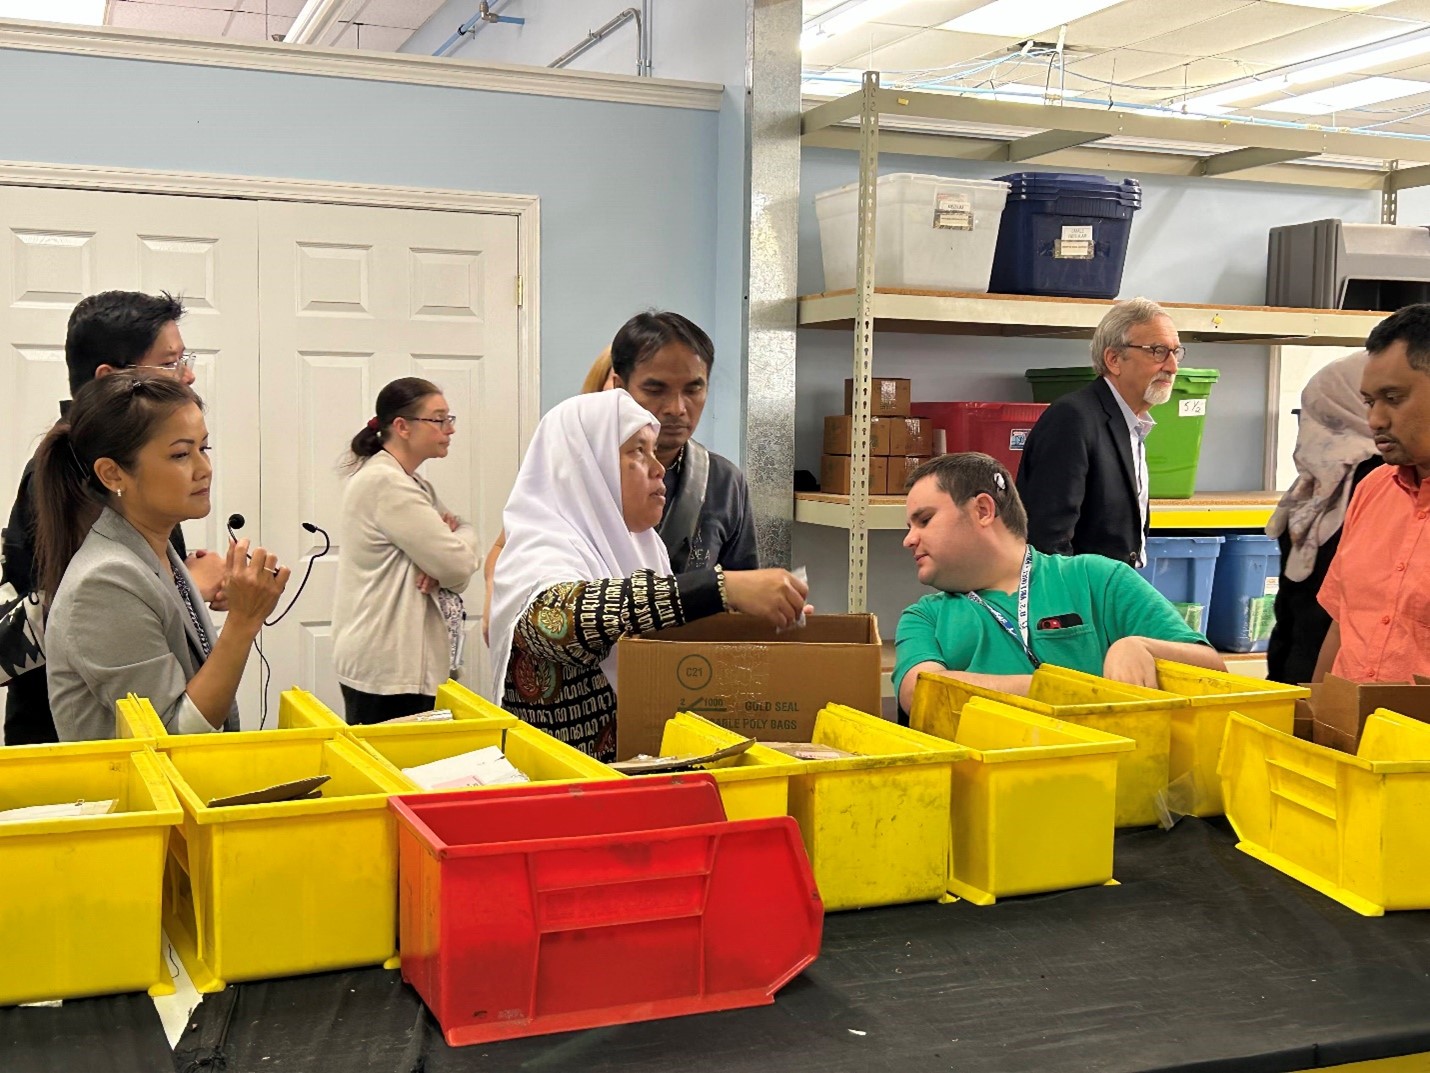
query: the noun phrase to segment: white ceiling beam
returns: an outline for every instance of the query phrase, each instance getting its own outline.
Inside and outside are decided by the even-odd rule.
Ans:
[[[1108,136],[1102,133],[1067,130],[1049,130],[1020,138],[1008,143],[1006,155],[1002,158],[1009,162],[1025,161],[1100,140]]]
[[[1204,176],[1217,176],[1264,166],[1309,158],[1319,154],[1306,150],[1249,147],[1225,152],[1202,159],[1196,174]]]
[[[351,0],[307,0],[283,39],[286,44],[318,44],[340,19]]]

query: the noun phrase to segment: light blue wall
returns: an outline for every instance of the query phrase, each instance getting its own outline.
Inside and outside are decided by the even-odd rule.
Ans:
[[[13,103],[0,114],[0,159],[83,164],[538,195],[541,200],[542,405],[545,409],[575,391],[594,357],[632,313],[651,306],[681,309],[703,324],[715,317],[718,113],[711,112],[252,71],[0,50],[0,98]],[[711,445],[728,453],[738,441],[739,384],[714,393],[707,414]]]
[[[748,231],[745,204],[746,147],[745,142],[746,0],[651,0],[651,56],[653,77],[718,83],[725,86],[718,123],[714,200],[707,206],[716,213],[715,243],[699,253],[715,257],[714,316],[703,319],[689,309],[673,307],[695,319],[712,336],[717,356],[712,376],[710,408],[700,424],[699,439],[736,461],[743,457],[741,406],[746,346],[744,265]],[[626,7],[640,6],[637,0],[510,0],[494,7],[499,14],[525,18],[525,24],[483,24],[446,54],[451,58],[471,61],[547,65]],[[568,69],[633,75],[637,53],[635,22],[626,23],[572,62]],[[477,9],[474,0],[448,0],[403,46],[405,52],[430,55]],[[660,184],[672,179],[661,156],[654,152],[639,167],[641,180]]]
[[[1378,193],[1231,181],[1135,176],[1143,185],[1144,205],[1134,218],[1121,294],[1169,302],[1264,305],[1267,231],[1273,226],[1331,217],[1366,223],[1379,220]],[[914,400],[1032,401],[1023,372],[1029,368],[1089,364],[1087,342],[877,333],[875,340],[875,374],[911,378]],[[1189,346],[1188,366],[1221,370],[1209,404],[1198,481],[1199,490],[1252,490],[1261,489],[1269,354],[1265,347],[1197,344]],[[850,375],[853,338],[850,332],[801,329],[798,344],[797,465],[818,472],[823,416],[843,410],[842,380]],[[799,290],[805,294],[824,290],[814,195],[857,180],[857,155],[835,150],[809,149],[804,152],[800,193]],[[897,547],[902,533],[871,533],[871,608],[879,614],[886,636],[891,637],[899,610],[921,595],[906,554]],[[987,180],[1014,170],[1051,170],[976,162],[880,155],[880,174],[910,172]],[[848,552],[843,533],[796,525],[795,561],[836,565]],[[842,565],[822,566],[811,586],[816,605],[832,611],[844,609],[846,578]]]

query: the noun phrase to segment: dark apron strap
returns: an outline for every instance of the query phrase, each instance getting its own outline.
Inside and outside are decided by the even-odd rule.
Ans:
[[[684,472],[675,498],[658,530],[671,555],[676,573],[682,572],[694,543],[706,495],[709,472],[709,455],[705,448],[692,439],[687,441],[684,460]]]

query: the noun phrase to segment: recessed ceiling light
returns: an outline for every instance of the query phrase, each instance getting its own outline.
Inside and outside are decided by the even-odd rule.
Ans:
[[[1026,37],[1078,19],[1113,6],[1123,0],[993,0],[944,24],[939,28],[952,31],[1006,37]]]
[[[1371,77],[1337,86],[1329,87],[1277,101],[1255,106],[1259,110],[1304,115],[1322,115],[1357,108],[1366,105],[1430,92],[1430,82],[1382,77]]]
[[[0,0],[0,18],[46,22],[88,25],[104,25],[106,0]]]

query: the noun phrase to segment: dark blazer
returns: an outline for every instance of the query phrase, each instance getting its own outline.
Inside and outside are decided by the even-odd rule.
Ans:
[[[1055,401],[1035,424],[1027,439],[1016,482],[1029,517],[1029,543],[1048,554],[1097,554],[1132,564],[1141,548],[1144,535],[1137,494],[1134,465],[1127,422],[1110,386],[1101,376],[1091,384]]]

